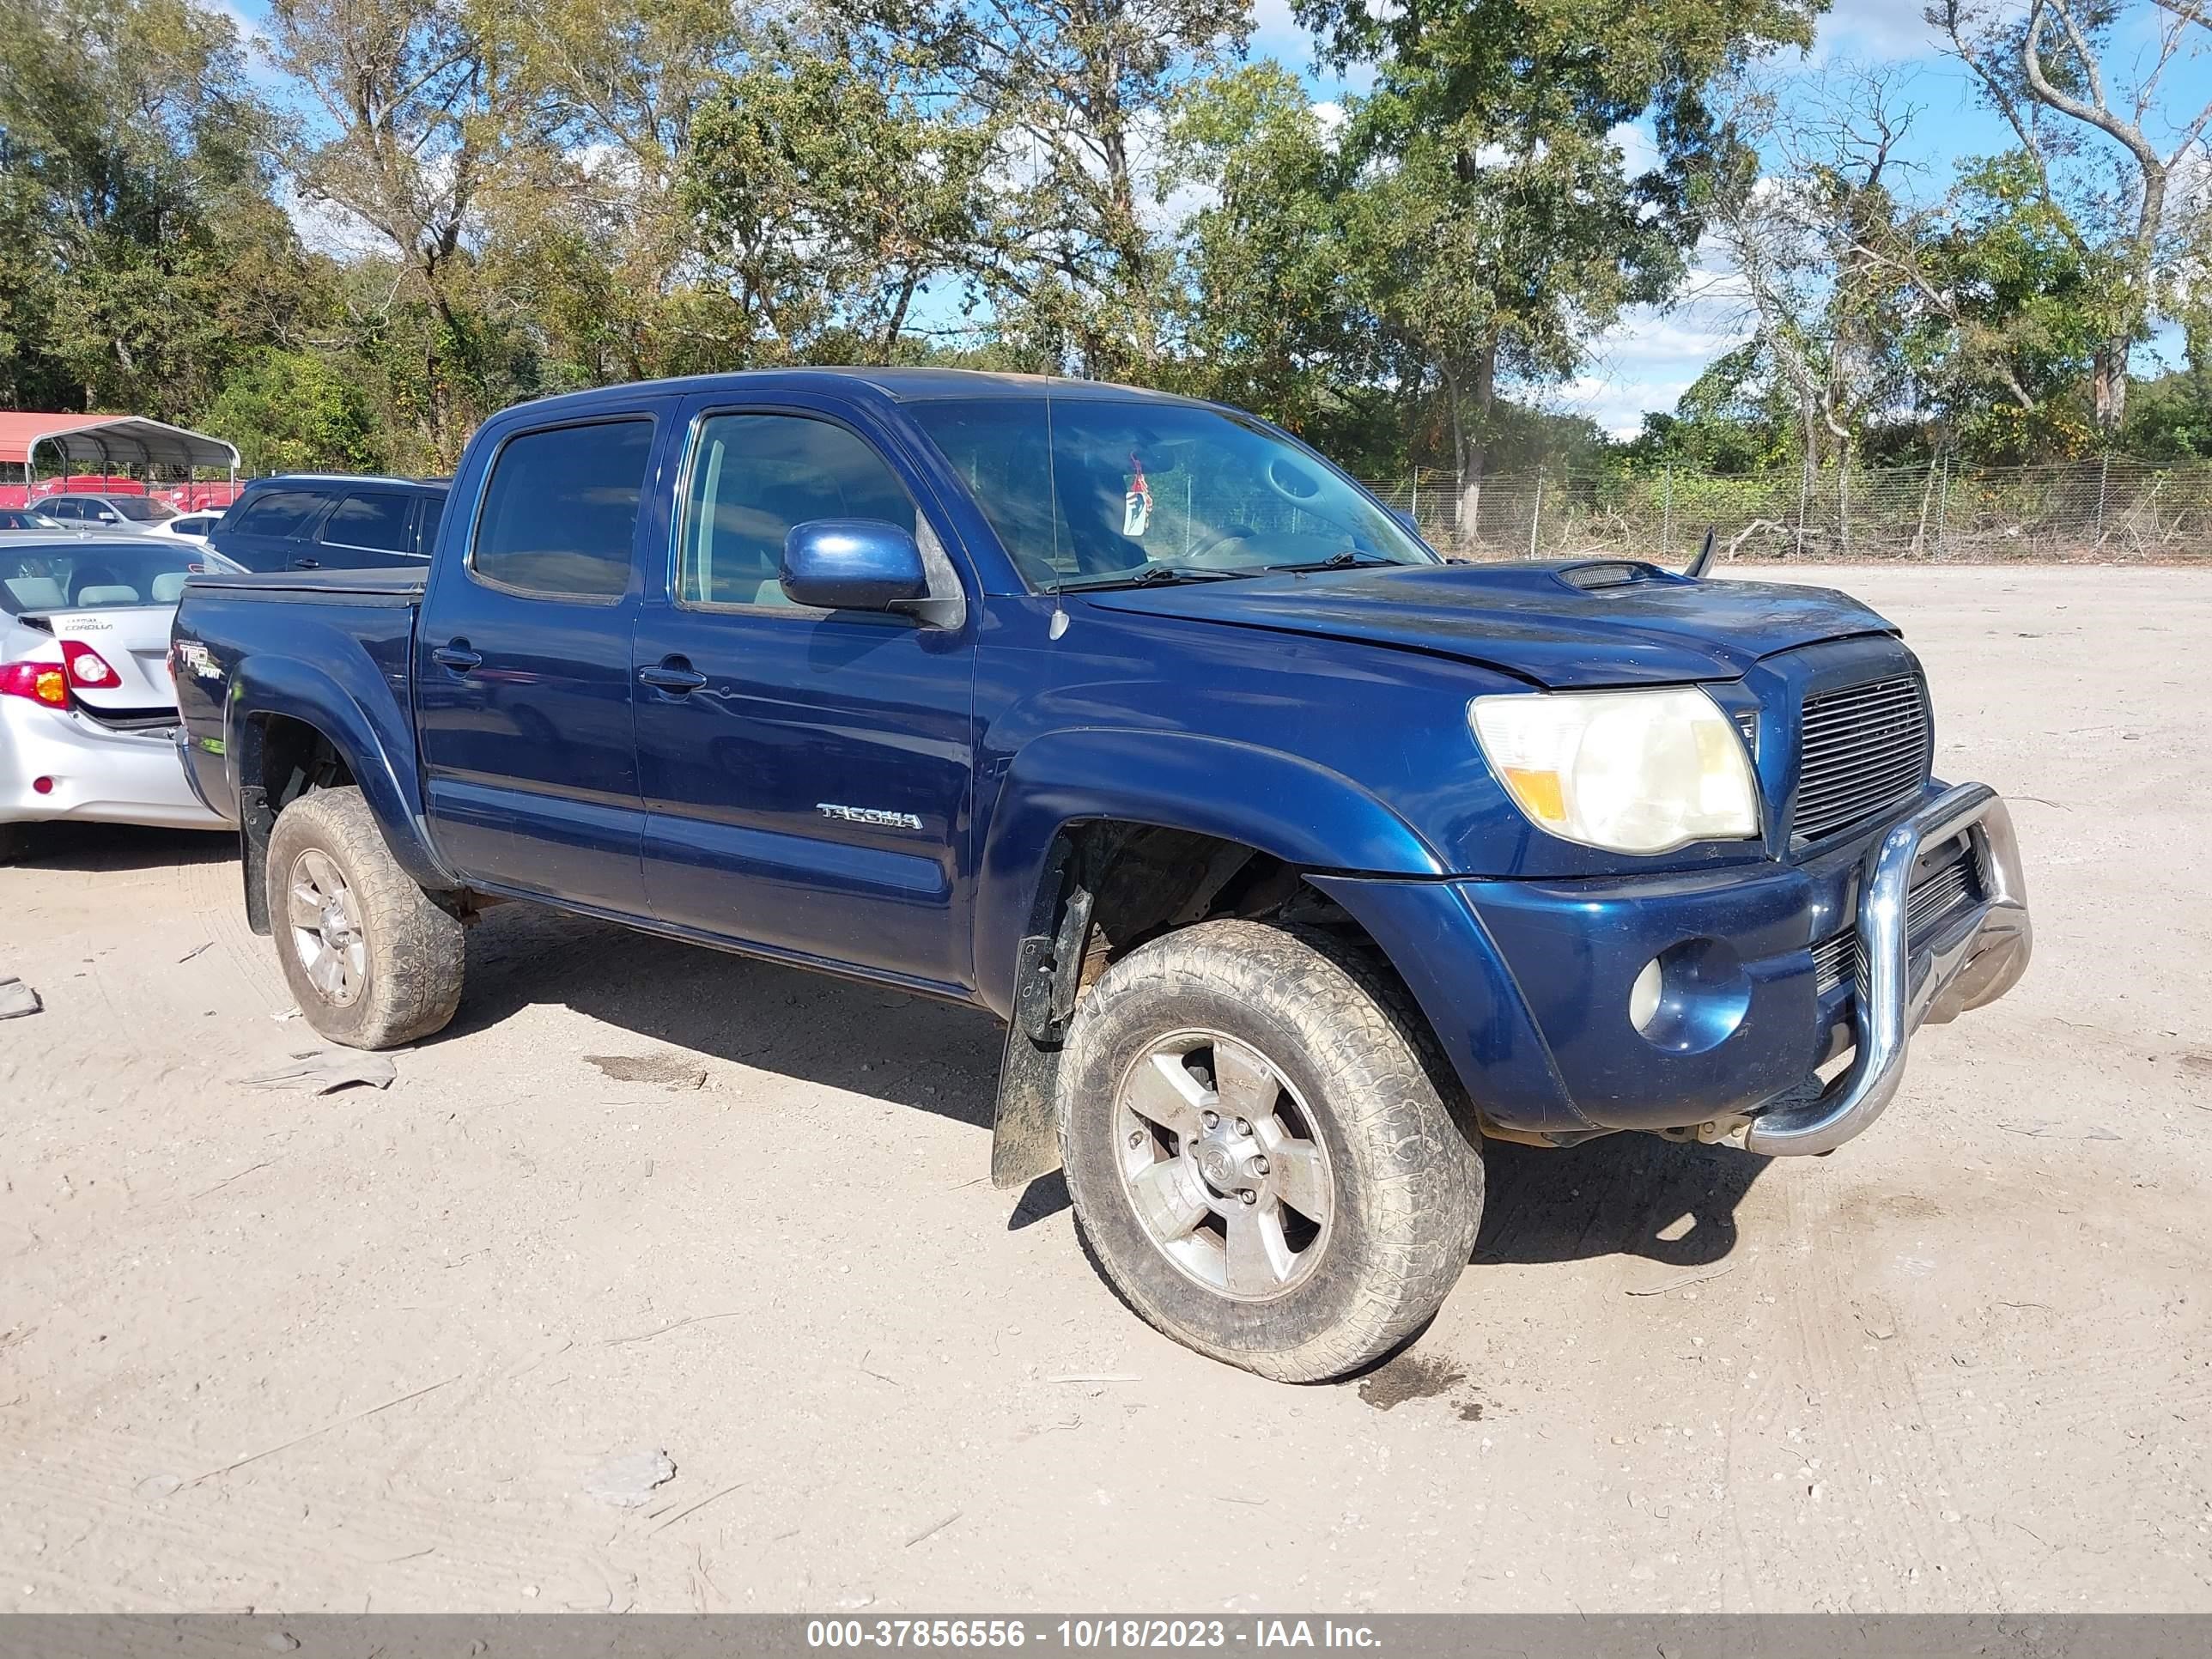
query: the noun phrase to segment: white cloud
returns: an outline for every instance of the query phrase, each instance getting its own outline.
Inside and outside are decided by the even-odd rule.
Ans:
[[[1608,140],[1622,152],[1624,172],[1632,179],[1651,170],[1658,165],[1660,158],[1656,137],[1643,125],[1633,121],[1615,125],[1607,134]]]
[[[258,56],[267,46],[269,38],[259,20],[248,13],[233,0],[215,0],[207,9],[228,20],[235,31],[240,44],[251,56]]]
[[[1635,435],[1646,412],[1668,412],[1714,359],[1747,341],[1755,330],[1743,280],[1710,238],[1700,247],[1681,295],[1669,307],[1634,307],[1591,343],[1584,373],[1540,401],[1564,412],[1586,415],[1616,438]]]
[[[1902,59],[1931,56],[1938,50],[1938,35],[1923,15],[1926,0],[1838,0],[1819,24],[1814,56],[1823,58],[1841,53],[1887,59]]]
[[[304,246],[312,252],[344,261],[372,255],[389,255],[394,252],[390,240],[351,211],[330,202],[303,200],[287,179],[279,184],[277,198]]]

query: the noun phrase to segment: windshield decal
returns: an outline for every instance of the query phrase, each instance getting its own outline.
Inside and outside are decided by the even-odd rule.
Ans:
[[[1152,496],[1139,454],[1132,450],[1129,459],[1133,477],[1125,499],[1125,512],[1122,535],[1130,538],[1142,538],[1147,527],[1152,508]]]

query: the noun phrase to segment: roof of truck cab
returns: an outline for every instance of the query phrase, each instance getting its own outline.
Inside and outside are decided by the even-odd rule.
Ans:
[[[860,389],[896,402],[1022,398],[1139,400],[1194,406],[1198,400],[1115,383],[1039,375],[946,368],[839,366],[756,370],[614,385],[550,398],[521,406],[548,410],[586,408],[639,395],[665,392],[761,395],[780,392],[851,392]]]

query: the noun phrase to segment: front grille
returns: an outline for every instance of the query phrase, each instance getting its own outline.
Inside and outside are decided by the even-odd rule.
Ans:
[[[1807,697],[1801,717],[1802,744],[1797,796],[1792,826],[1792,844],[1802,848],[1863,823],[1888,807],[1917,793],[1927,781],[1932,757],[1932,732],[1924,685],[1917,673],[1869,681]]]
[[[1986,890],[1974,844],[1967,838],[1956,857],[1937,869],[1923,872],[1908,893],[1906,913],[1908,949],[1917,945],[1931,927],[1961,909],[1982,902]],[[1816,994],[1823,995],[1848,981],[1863,983],[1856,927],[1847,927],[1815,944],[1811,950],[1816,970]]]
[[[1847,928],[1814,945],[1812,952],[1815,964],[1817,994],[1824,996],[1855,974],[1857,953],[1856,928]]]
[[[1978,861],[1970,842],[1959,857],[1940,868],[1927,873],[1911,889],[1906,905],[1908,939],[1918,940],[1929,926],[1984,896]]]

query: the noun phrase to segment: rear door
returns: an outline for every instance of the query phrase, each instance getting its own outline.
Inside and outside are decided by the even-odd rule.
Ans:
[[[689,405],[689,456],[678,479],[676,541],[640,614],[635,649],[637,757],[647,815],[644,853],[647,895],[658,919],[703,933],[954,988],[971,976],[963,915],[973,753],[974,623],[929,628],[908,615],[819,611],[793,605],[776,578],[785,538],[792,525],[825,517],[887,520],[916,534],[945,598],[963,595],[939,527],[917,504],[926,492],[889,434],[829,400],[793,399],[771,405],[700,398]]]
[[[316,526],[313,543],[294,559],[295,568],[385,568],[421,565],[415,542],[415,492],[392,487],[352,489],[338,497]]]
[[[638,605],[637,547],[659,523],[648,479],[665,398],[641,398],[581,418],[507,428],[461,482],[462,493],[434,568],[417,632],[415,685],[429,830],[443,858],[471,883],[632,917],[646,914],[639,854],[641,819],[632,718],[632,636]]]
[[[251,495],[226,514],[210,538],[216,549],[251,571],[264,572],[285,569],[308,550],[306,544],[331,503],[331,493],[307,487],[280,485]]]

